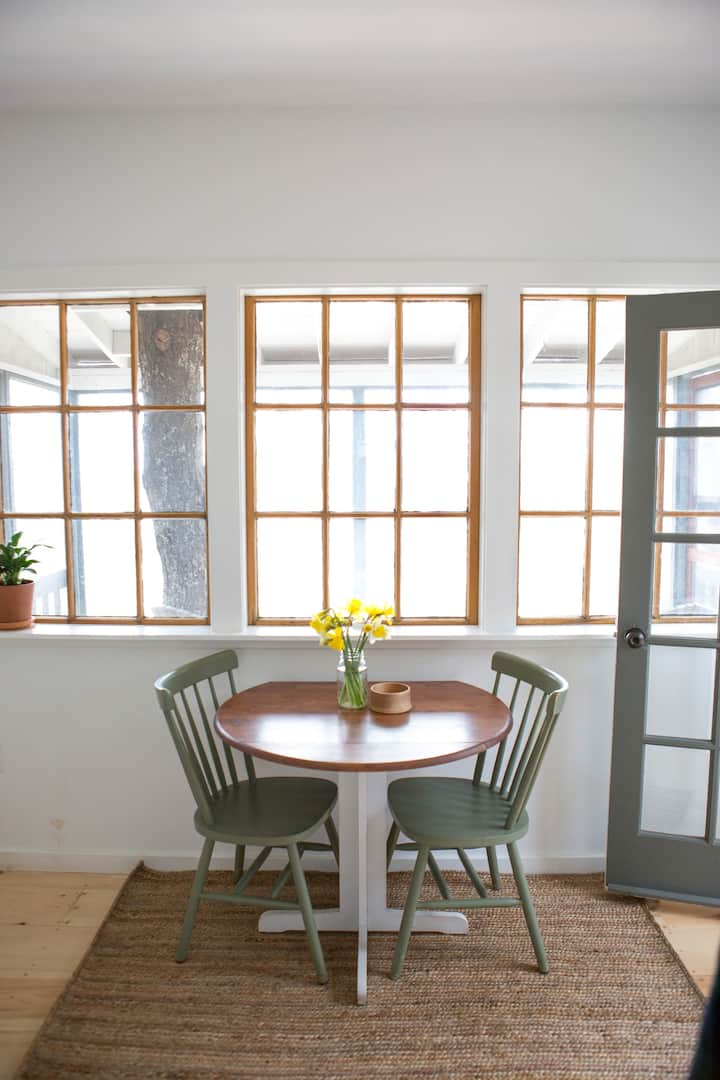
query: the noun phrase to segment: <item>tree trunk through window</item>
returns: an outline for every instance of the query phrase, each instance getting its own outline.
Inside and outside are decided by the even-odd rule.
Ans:
[[[203,382],[203,332],[201,311],[191,310],[138,308],[138,349],[139,383],[142,403],[147,406],[200,404],[202,400]],[[152,513],[202,511],[205,507],[204,434],[202,414],[198,412],[163,410],[143,413],[140,435],[144,450],[142,481]],[[197,519],[160,519],[152,522],[162,568],[163,607],[152,612],[155,617],[202,617],[207,614],[204,521]]]

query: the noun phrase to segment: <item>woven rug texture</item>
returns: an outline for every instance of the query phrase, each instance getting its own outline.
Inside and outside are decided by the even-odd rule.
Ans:
[[[92,946],[37,1037],[17,1075],[22,1080],[66,1080],[83,1077],[219,1080],[360,1080],[418,1078],[517,1080],[685,1080],[703,1012],[701,997],[641,902],[605,893],[600,876],[534,876],[529,878],[552,967],[546,976],[539,975],[520,908],[469,912],[470,932],[467,936],[413,934],[403,977],[394,983],[388,977],[395,935],[371,933],[369,952],[369,1005],[363,1009],[354,1004],[356,940],[353,934],[322,933],[330,980],[325,988],[317,984],[303,933],[260,934],[257,929],[258,910],[201,902],[187,963],[177,965],[173,959],[192,874],[156,872],[141,866],[130,878]],[[307,877],[315,907],[332,907],[337,901],[337,876],[310,872]],[[405,899],[409,874],[389,874],[389,901],[399,907]],[[446,875],[456,895],[472,893],[462,873]],[[212,872],[210,887],[230,888],[230,874]],[[273,874],[260,873],[252,891],[268,890]],[[512,879],[503,876],[503,892],[512,893]],[[428,877],[424,896],[438,895]]]

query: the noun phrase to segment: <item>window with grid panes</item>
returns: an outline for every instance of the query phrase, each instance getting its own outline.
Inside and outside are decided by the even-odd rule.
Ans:
[[[480,297],[460,296],[383,296],[255,296],[246,300],[246,417],[249,622],[254,623],[303,623],[319,608],[343,604],[353,595],[377,604],[393,603],[398,621],[409,623],[477,623]]]
[[[35,599],[35,618],[66,621],[191,623],[208,621],[205,449],[204,300],[199,297],[20,302],[0,301],[0,523],[5,539],[21,530],[23,544],[39,543]]]
[[[522,352],[520,512],[517,622],[521,623],[613,622],[617,613],[623,438],[625,301],[623,297],[525,296],[521,300]]]

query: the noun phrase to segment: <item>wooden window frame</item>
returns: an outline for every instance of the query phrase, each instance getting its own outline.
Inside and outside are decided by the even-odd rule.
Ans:
[[[592,532],[592,518],[621,518],[621,511],[592,510],[595,415],[602,411],[624,412],[625,402],[598,402],[595,398],[596,352],[596,315],[598,303],[628,299],[625,294],[592,295],[576,293],[543,294],[527,293],[520,297],[520,437],[522,441],[522,420],[525,409],[538,408],[565,409],[585,409],[588,417],[588,435],[584,509],[575,511],[521,510],[522,456],[519,454],[518,473],[518,511],[516,621],[517,625],[612,625],[617,621],[615,616],[592,616],[589,612]],[[544,300],[556,301],[581,300],[588,303],[588,338],[586,400],[575,402],[554,402],[550,401],[528,402],[523,399],[524,353],[524,307],[526,302]],[[520,530],[523,518],[531,517],[583,519],[585,526],[585,546],[583,562],[583,585],[582,612],[579,616],[557,617],[521,617],[519,613],[520,587]]]
[[[35,623],[109,625],[158,625],[185,626],[208,625],[210,621],[209,577],[208,566],[207,465],[205,469],[205,511],[156,512],[141,510],[141,480],[139,468],[139,421],[142,414],[152,412],[198,412],[206,419],[206,404],[186,405],[142,405],[138,403],[138,351],[137,308],[147,305],[179,304],[200,305],[202,309],[203,337],[203,387],[207,386],[206,337],[206,304],[204,295],[152,296],[24,300],[20,299],[1,299],[0,307],[57,307],[59,324],[60,403],[54,406],[42,405],[14,406],[0,404],[0,415],[35,414],[59,415],[61,426],[63,493],[63,510],[49,513],[4,510],[0,474],[0,531],[4,534],[6,520],[53,520],[64,522],[68,604],[68,615],[34,615]],[[205,522],[207,616],[194,618],[161,618],[145,616],[142,574],[142,521],[157,519],[195,519]],[[130,309],[130,339],[132,404],[120,405],[81,405],[69,403],[67,309],[90,306],[124,306]],[[125,512],[88,512],[71,510],[70,416],[84,413],[124,413],[132,415],[134,510]],[[84,520],[121,520],[134,522],[135,589],[137,614],[133,616],[86,616],[77,614],[74,577],[73,522]],[[205,458],[207,463],[207,426],[204,422]]]
[[[258,519],[300,517],[320,520],[322,531],[322,608],[329,607],[329,524],[332,519],[373,518],[391,519],[394,523],[394,599],[397,624],[425,626],[454,625],[478,625],[480,437],[481,337],[481,296],[477,294],[381,294],[343,295],[316,294],[308,295],[269,294],[246,296],[245,301],[245,450],[248,624],[260,626],[306,626],[307,618],[260,617],[258,613],[257,524]],[[265,410],[295,411],[301,409],[322,410],[322,478],[323,505],[321,510],[304,512],[257,511],[255,503],[255,414]],[[393,301],[395,306],[395,401],[384,405],[332,403],[328,400],[329,380],[329,327],[330,303],[336,301],[355,302]],[[411,403],[402,401],[402,304],[409,302],[461,301],[468,304],[468,366],[469,394],[467,403]],[[467,408],[469,421],[468,451],[469,455],[468,506],[466,511],[402,511],[402,414],[407,411],[440,411]],[[329,418],[331,412],[355,410],[391,411],[396,413],[395,505],[393,511],[330,511],[329,506]],[[256,372],[256,308],[259,303],[320,302],[322,314],[321,377],[320,402],[311,404],[255,402]],[[454,617],[404,618],[400,606],[401,582],[401,524],[404,519],[465,518],[468,530],[465,616]]]

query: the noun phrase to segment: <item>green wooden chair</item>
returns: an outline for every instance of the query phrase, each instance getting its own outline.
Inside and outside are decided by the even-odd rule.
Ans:
[[[496,674],[492,693],[499,694],[503,675],[513,681],[507,700],[515,722],[515,733],[499,746],[489,783],[481,781],[486,753],[478,754],[472,780],[450,777],[414,777],[393,781],[388,788],[388,801],[393,820],[387,846],[388,867],[395,848],[418,851],[393,958],[391,977],[398,980],[402,972],[416,910],[443,910],[522,906],[540,971],[545,974],[550,968],[517,845],[530,826],[526,805],[567,692],[567,682],[561,676],[537,664],[505,652],[495,652],[491,665]],[[491,897],[468,855],[468,849],[486,848],[493,890],[501,888],[495,847],[506,845],[519,895],[515,897]],[[453,897],[432,851],[455,849],[478,896],[468,898]],[[441,900],[418,901],[424,875],[428,866],[439,889]],[[412,843],[396,843],[401,831]],[[512,745],[504,765],[508,742]]]
[[[187,664],[157,679],[154,689],[197,805],[194,821],[196,831],[205,838],[186,911],[175,960],[185,961],[200,899],[267,908],[301,910],[318,981],[327,982],[325,963],[301,861],[304,851],[332,850],[338,859],[338,837],[331,814],[337,800],[337,785],[327,780],[293,776],[257,777],[251,755],[243,755],[248,779],[240,780],[231,748],[215,739],[210,720],[227,694],[220,690],[214,681],[225,675],[230,695],[236,692],[233,672],[239,664],[234,651],[223,651]],[[229,892],[203,891],[214,846],[218,841],[235,846],[234,889]],[[274,882],[269,897],[250,895],[245,890],[274,848],[286,848],[289,861]],[[279,898],[279,893],[292,874],[298,903]],[[249,844],[263,849],[245,871],[245,849]],[[308,838],[323,824],[330,843],[314,843]]]

